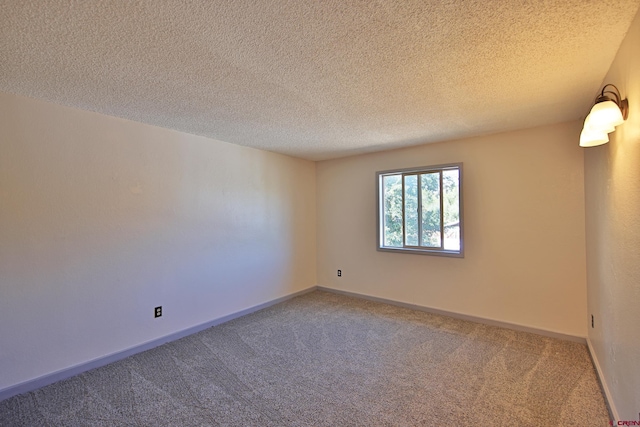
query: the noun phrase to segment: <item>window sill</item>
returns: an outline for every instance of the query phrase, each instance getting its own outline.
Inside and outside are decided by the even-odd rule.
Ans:
[[[464,258],[464,254],[463,251],[440,250],[420,249],[405,248],[389,247],[378,247],[377,250],[379,251],[386,252],[405,253],[423,255],[442,256],[447,257]]]

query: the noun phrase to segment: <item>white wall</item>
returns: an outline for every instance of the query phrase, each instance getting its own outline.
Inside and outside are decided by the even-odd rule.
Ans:
[[[576,336],[586,337],[586,280],[583,177],[583,153],[577,143],[581,123],[570,123],[532,129],[319,162],[317,166],[317,188],[318,284],[327,287]],[[465,259],[382,252],[376,251],[376,171],[464,161]],[[343,277],[337,278],[336,269],[342,269]]]
[[[0,93],[0,390],[52,372],[110,354],[315,285],[315,163],[26,98]],[[163,305],[163,318],[153,319],[153,307]]]
[[[615,412],[619,420],[638,420],[640,416],[640,55],[640,11],[632,24],[606,77],[602,84],[615,84],[628,100],[630,110],[628,120],[610,135],[610,143],[585,150],[585,173],[588,285],[588,311],[595,316],[595,329],[589,329],[589,337]]]

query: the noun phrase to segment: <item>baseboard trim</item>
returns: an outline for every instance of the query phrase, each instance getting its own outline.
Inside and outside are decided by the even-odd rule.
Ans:
[[[283,296],[215,319],[144,343],[136,346],[82,363],[11,386],[0,390],[0,401],[7,399],[16,395],[32,391],[37,389],[93,369],[98,368],[136,354],[204,330],[269,307],[304,294],[315,291],[317,286],[312,287]]]
[[[605,397],[605,401],[609,414],[611,420],[619,420],[620,418],[617,410],[614,403],[611,393],[604,376],[601,366],[597,357],[591,341],[588,337],[587,340],[587,346],[594,366],[596,371],[600,386]]]
[[[460,319],[509,329],[532,333],[553,338],[587,344],[607,401],[608,407],[615,419],[618,419],[612,399],[593,349],[589,340],[581,337],[490,319],[409,303],[321,286],[313,286],[308,288],[217,318],[199,325],[146,342],[136,346],[45,375],[0,390],[0,401],[7,399],[16,395],[32,391],[45,386],[71,377],[90,370],[95,369],[167,343],[269,307],[299,296],[318,290],[397,306],[410,309],[432,313]]]
[[[318,290],[335,293],[367,300],[384,303],[410,309],[432,313],[468,321],[494,326],[525,332],[533,333],[539,335],[552,338],[586,344],[587,342],[585,337],[574,336],[558,332],[535,328],[523,325],[485,318],[439,309],[378,297],[321,286],[317,286]]]

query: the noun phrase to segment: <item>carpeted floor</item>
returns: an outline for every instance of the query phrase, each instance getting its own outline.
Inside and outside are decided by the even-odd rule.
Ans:
[[[329,293],[317,291],[41,389],[0,402],[0,426],[437,426],[607,426],[609,416],[585,345],[513,331]]]

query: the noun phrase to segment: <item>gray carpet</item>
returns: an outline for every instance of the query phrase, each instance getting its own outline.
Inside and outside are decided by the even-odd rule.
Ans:
[[[317,291],[41,389],[0,402],[0,426],[405,426],[608,426],[608,415],[587,350],[583,345],[342,296]]]

